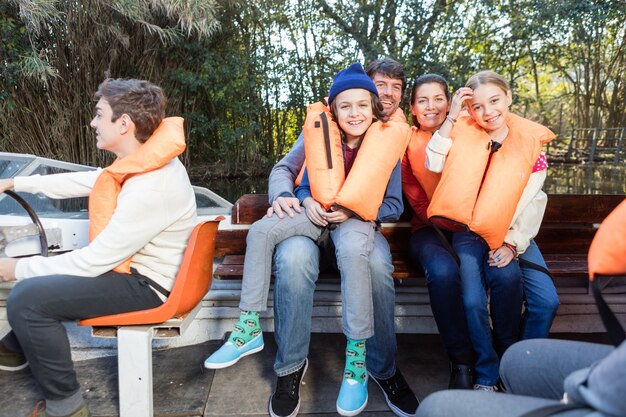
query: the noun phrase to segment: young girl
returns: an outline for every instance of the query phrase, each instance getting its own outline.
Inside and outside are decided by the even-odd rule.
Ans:
[[[336,74],[328,99],[330,109],[319,102],[309,106],[304,128],[306,160],[306,166],[300,186],[294,191],[304,207],[303,213],[281,219],[275,216],[264,218],[253,224],[248,233],[240,307],[241,317],[227,342],[204,362],[207,368],[216,369],[232,365],[243,356],[259,351],[264,347],[258,312],[265,311],[270,282],[272,253],[276,245],[291,236],[302,235],[317,241],[327,229],[335,248],[338,268],[341,274],[343,329],[348,339],[344,377],[337,402],[337,411],[343,415],[357,415],[367,404],[367,372],[365,368],[365,340],[373,335],[373,313],[370,283],[368,257],[373,245],[376,220],[392,221],[398,219],[402,211],[401,196],[386,195],[387,187],[400,191],[399,160],[404,151],[408,137],[407,123],[386,121],[382,115],[376,87],[357,62]]]
[[[524,251],[539,228],[546,202],[545,194],[541,190],[545,175],[545,158],[541,154],[541,145],[555,137],[547,128],[508,112],[513,98],[507,82],[502,76],[490,71],[483,71],[470,78],[465,87],[456,92],[451,104],[449,115],[430,141],[426,150],[428,167],[431,171],[443,173],[428,210],[429,219],[435,226],[454,231],[452,245],[459,257],[463,299],[470,336],[477,359],[475,366],[475,389],[494,390],[498,379],[499,355],[518,339],[523,294],[520,268],[517,262],[511,262],[520,251]],[[490,290],[490,305],[495,349],[492,343],[485,287]],[[468,104],[469,116],[460,114],[463,102]]]

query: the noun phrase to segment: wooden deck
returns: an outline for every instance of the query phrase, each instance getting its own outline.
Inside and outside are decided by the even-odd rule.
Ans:
[[[159,417],[249,417],[268,416],[267,403],[275,385],[275,375],[272,368],[276,351],[273,334],[265,333],[266,348],[259,353],[245,358],[232,367],[217,371],[207,370],[202,365],[203,360],[220,346],[221,341],[213,341],[186,347],[157,351],[154,356],[154,416]],[[338,334],[312,334],[309,358],[310,366],[303,380],[301,391],[302,404],[299,415],[311,417],[336,416],[335,403],[339,388],[344,357],[345,337]],[[448,362],[438,335],[402,335],[398,336],[397,365],[420,400],[432,392],[447,388]],[[115,417],[119,415],[118,406],[117,358],[110,356],[101,358],[76,362],[76,370],[83,394],[94,417]],[[28,368],[18,372],[0,372],[0,417],[26,417],[42,395]],[[368,404],[361,417],[392,417],[379,388],[370,382]],[[605,334],[590,334],[582,335],[560,334],[558,338],[571,338],[603,343],[607,342]]]

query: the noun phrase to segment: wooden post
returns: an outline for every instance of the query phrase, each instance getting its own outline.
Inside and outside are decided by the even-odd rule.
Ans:
[[[625,127],[621,129],[621,131],[620,136],[618,142],[617,148],[615,152],[614,161],[612,165],[617,166],[621,155],[620,155],[622,151],[624,140],[625,135],[626,127]]]
[[[567,152],[565,158],[566,162],[569,162],[573,151],[574,145],[575,140],[576,142],[575,134],[576,130],[573,126],[570,140]]]
[[[592,140],[591,149],[589,157],[589,163],[592,164],[594,163],[595,154],[597,145],[598,127],[595,127],[593,133]]]

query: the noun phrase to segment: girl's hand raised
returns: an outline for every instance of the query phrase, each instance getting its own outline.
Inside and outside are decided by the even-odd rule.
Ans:
[[[471,100],[473,96],[473,90],[467,87],[460,87],[454,94],[452,98],[449,111],[444,122],[440,128],[439,133],[442,137],[449,138],[454,124],[458,118],[463,107],[463,103],[467,100]]]
[[[325,226],[329,223],[324,217],[326,213],[320,204],[320,203],[315,200],[311,197],[307,197],[302,203],[302,205],[305,209],[307,216],[311,222],[319,226]]]
[[[452,97],[449,113],[449,115],[452,119],[456,121],[463,107],[463,103],[467,100],[471,100],[473,96],[473,89],[466,87],[461,87],[456,91]]]

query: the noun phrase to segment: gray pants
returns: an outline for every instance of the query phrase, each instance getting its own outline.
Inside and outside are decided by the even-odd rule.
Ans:
[[[343,327],[345,335],[354,339],[367,339],[373,335],[373,311],[369,257],[374,245],[375,227],[374,223],[351,218],[340,223],[331,231],[330,236],[334,244],[338,268],[341,275]],[[276,216],[263,218],[252,225],[247,235],[240,308],[251,311],[266,311],[271,275],[271,267],[274,250],[277,245],[288,238],[295,236],[304,236],[316,241],[324,229],[310,222],[303,208],[302,213],[280,219]]]
[[[9,350],[16,352],[23,352],[29,362],[31,372],[43,390],[45,399],[51,403],[80,395],[79,386],[74,369],[66,329],[62,322],[71,321],[107,315],[153,308],[162,304],[161,300],[143,279],[141,275],[123,274],[112,271],[94,278],[60,275],[30,278],[17,283],[9,295],[7,302],[7,314],[12,330],[2,341]]]
[[[614,348],[610,346],[597,344],[560,340],[533,339],[516,343],[507,350],[502,360],[500,371],[501,378],[506,387],[508,394],[454,390],[440,391],[428,396],[421,404],[418,409],[417,417],[442,417],[446,416],[487,417],[495,417],[500,416],[515,417],[546,406],[558,404],[564,393],[564,379],[574,371],[590,366],[595,362],[606,357]],[[568,417],[588,416],[598,412],[588,408],[558,412],[555,416]]]

